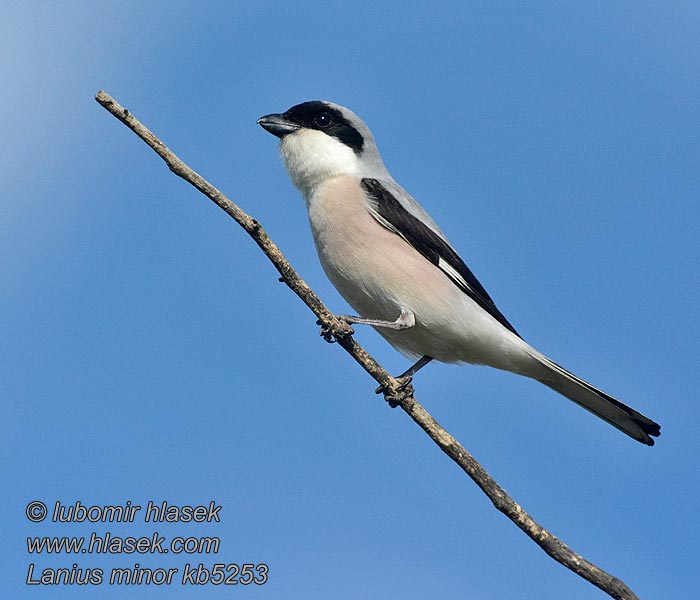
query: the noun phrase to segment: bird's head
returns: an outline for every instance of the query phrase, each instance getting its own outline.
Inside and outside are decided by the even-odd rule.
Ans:
[[[310,101],[299,104],[280,114],[275,113],[261,117],[257,122],[266,130],[281,139],[280,152],[286,168],[295,186],[308,198],[315,188],[329,178],[344,175],[363,177],[388,177],[370,130],[360,118],[347,108],[325,101]]]

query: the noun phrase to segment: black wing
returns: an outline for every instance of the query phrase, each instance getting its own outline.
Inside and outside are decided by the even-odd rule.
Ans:
[[[363,178],[361,184],[371,202],[370,212],[379,223],[402,238],[428,260],[443,271],[457,286],[487,312],[506,328],[519,337],[518,333],[498,309],[486,291],[465,263],[448,243],[438,234],[406,210],[391,193],[377,179]]]

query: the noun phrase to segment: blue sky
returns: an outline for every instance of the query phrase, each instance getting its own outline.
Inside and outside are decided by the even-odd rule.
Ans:
[[[258,117],[309,99],[328,99],[351,107],[371,126],[390,172],[428,209],[514,326],[539,350],[663,424],[656,447],[643,447],[537,383],[477,366],[430,365],[416,378],[417,398],[541,524],[645,598],[694,598],[697,592],[698,482],[698,201],[700,197],[700,10],[697,3],[461,3],[372,3],[174,2],[9,2],[0,25],[0,157],[4,172],[0,222],[0,392],[6,426],[0,444],[4,489],[1,562],[8,597],[158,598],[162,597],[359,598],[596,599],[606,596],[547,557],[503,516],[401,411],[391,411],[373,392],[374,384],[340,349],[321,342],[313,315],[291,294],[249,238],[218,208],[170,173],[149,149],[93,101],[103,88],[156,132],[179,156],[260,221],[306,280],[334,311],[348,310],[317,265],[303,204],[280,165],[275,140],[254,124]],[[113,569],[135,565],[182,570],[186,563],[267,563],[269,582],[226,592],[219,586],[26,586],[27,566]],[[94,506],[167,501],[174,505],[221,505],[221,523],[31,524],[23,513],[32,500]],[[28,555],[26,536],[88,536],[93,532],[118,536],[219,536],[221,549],[213,555]],[[357,339],[393,373],[408,363],[371,330],[358,328]]]

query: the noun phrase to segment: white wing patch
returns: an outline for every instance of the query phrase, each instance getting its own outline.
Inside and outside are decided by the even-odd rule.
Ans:
[[[386,219],[378,212],[376,202],[372,201],[374,199],[368,198],[368,208],[370,213],[375,220],[381,225],[391,232],[398,235],[408,243],[409,243],[405,236],[391,223]]]
[[[464,289],[471,289],[467,282],[457,270],[449,263],[444,259],[441,256],[438,260],[438,266],[447,276]]]

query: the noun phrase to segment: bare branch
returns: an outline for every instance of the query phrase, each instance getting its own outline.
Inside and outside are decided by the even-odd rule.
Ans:
[[[345,323],[334,316],[292,267],[259,223],[198,174],[186,165],[126,109],[101,90],[96,96],[97,102],[134,132],[163,159],[171,171],[195,187],[214,202],[246,230],[281,274],[281,278],[312,311],[333,338],[384,388],[386,397],[396,399],[402,408],[449,457],[453,459],[489,498],[496,508],[508,517],[552,558],[618,600],[638,600],[637,596],[621,581],[592,564],[542,527],[509,496],[460,443],[435,421],[432,417],[414,398],[412,387],[402,391],[401,384],[376,362],[353,338]]]

